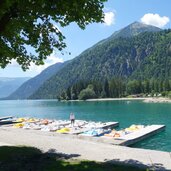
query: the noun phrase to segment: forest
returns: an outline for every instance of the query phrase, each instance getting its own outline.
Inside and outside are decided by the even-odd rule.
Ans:
[[[58,99],[63,100],[77,100],[75,99],[83,100],[95,98],[112,98],[131,97],[146,97],[150,96],[151,97],[158,96],[162,96],[171,98],[171,80],[158,80],[154,79],[146,80],[140,81],[142,80],[133,80],[125,81],[121,78],[114,78],[110,80],[105,79],[104,83],[96,80],[97,81],[80,81],[72,86],[70,87],[59,96]]]

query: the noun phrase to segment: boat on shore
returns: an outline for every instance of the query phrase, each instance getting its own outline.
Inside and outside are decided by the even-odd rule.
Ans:
[[[13,124],[15,122],[15,118],[14,120],[13,116],[8,116],[4,117],[1,117],[0,120],[0,125],[11,124]]]

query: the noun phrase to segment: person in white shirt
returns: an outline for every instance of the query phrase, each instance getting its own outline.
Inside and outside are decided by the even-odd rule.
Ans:
[[[75,120],[75,116],[72,112],[70,115],[71,126],[74,126]]]

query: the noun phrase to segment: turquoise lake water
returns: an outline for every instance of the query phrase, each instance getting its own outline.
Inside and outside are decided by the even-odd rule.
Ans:
[[[17,100],[15,101],[0,101],[0,117],[10,115],[17,117],[35,117],[40,118],[63,119],[69,119],[69,115],[71,112],[75,113],[76,119],[80,119],[90,121],[117,121],[121,124],[118,129],[120,129],[128,127],[132,124],[142,124],[146,125],[155,124],[162,124],[166,125],[166,130],[145,140],[138,143],[133,146],[134,147],[167,151],[171,151],[171,104],[167,103],[144,103],[141,101],[104,101],[98,102],[100,101],[92,102],[89,101],[85,102],[60,102],[53,100]]]

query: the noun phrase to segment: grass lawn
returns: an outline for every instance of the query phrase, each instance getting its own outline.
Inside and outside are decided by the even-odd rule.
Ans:
[[[138,171],[143,170],[135,167],[129,167],[120,165],[105,163],[99,163],[92,161],[85,161],[73,160],[71,155],[56,153],[52,150],[46,153],[44,153],[40,150],[36,148],[32,147],[14,146],[3,146],[1,147],[0,148],[0,171]]]

